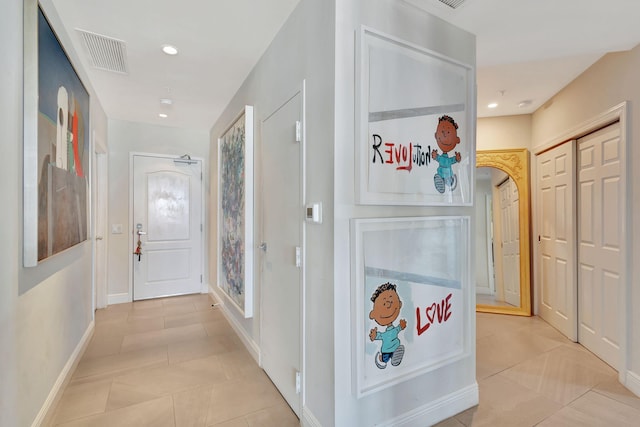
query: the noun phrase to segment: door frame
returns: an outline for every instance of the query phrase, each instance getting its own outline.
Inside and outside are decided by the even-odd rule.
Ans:
[[[618,121],[620,122],[620,138],[623,155],[626,161],[622,162],[620,176],[624,178],[622,185],[622,192],[625,203],[621,212],[623,216],[622,223],[623,230],[630,230],[631,208],[630,176],[628,135],[630,135],[630,122],[628,118],[629,108],[629,101],[625,101],[583,122],[560,135],[537,147],[533,151],[536,156],[568,141],[578,139]],[[626,236],[623,246],[624,254],[623,265],[621,273],[621,281],[623,288],[618,296],[621,308],[617,321],[620,332],[620,356],[618,378],[622,384],[627,385],[634,381],[628,376],[630,360],[629,352],[630,332],[628,325],[629,316],[631,312],[631,287],[629,269],[630,265],[631,239]],[[541,283],[539,275],[534,275],[534,303],[535,315],[539,314],[539,295]],[[533,224],[533,235],[536,236],[540,234],[539,218],[536,214]],[[534,263],[539,266],[540,260],[539,246],[534,244]],[[536,183],[536,195],[537,193],[537,167],[534,172],[536,176],[532,181]],[[574,293],[577,299],[577,279],[574,284]],[[574,267],[577,274],[577,253],[574,262]],[[535,196],[533,202],[537,205],[539,200]],[[537,212],[539,206],[535,206],[533,212]]]
[[[300,403],[299,412],[302,418],[305,405],[306,391],[306,348],[305,344],[306,330],[306,232],[306,222],[301,211],[299,227],[301,240],[300,295],[299,301],[301,326],[299,339],[300,345]],[[272,105],[259,120],[260,126],[260,151],[263,147],[262,123],[278,111],[283,106],[297,95],[301,94],[301,105],[300,154],[301,179],[300,198],[300,206],[306,206],[306,132],[306,79],[302,81],[282,102]],[[264,225],[262,219],[265,200],[263,188],[261,182],[260,187],[261,202],[259,219],[260,225],[254,229],[259,230],[260,241],[264,241]],[[263,313],[263,302],[262,293],[264,276],[259,268],[260,298],[259,302],[260,312]],[[260,341],[264,339],[263,334],[263,317],[260,313],[259,325],[260,331]],[[259,367],[263,367],[261,350],[262,344],[261,341],[258,356]],[[261,166],[258,173],[262,173]],[[256,173],[256,177],[261,176]]]
[[[92,246],[93,250],[92,269],[93,293],[93,310],[107,307],[108,303],[108,234],[107,230],[108,218],[108,151],[100,142],[93,130],[93,145],[92,184],[94,185],[92,193],[93,202],[92,205],[92,234],[93,241]],[[97,251],[98,240],[102,240],[103,249],[102,260],[98,255],[98,249]],[[102,280],[98,279],[99,267],[102,263]],[[104,214],[99,213],[102,208]]]
[[[134,232],[133,228],[134,216],[134,156],[157,158],[172,160],[180,160],[180,155],[140,152],[129,152],[129,192],[128,221],[126,234],[132,238]],[[205,242],[207,234],[207,223],[205,214],[206,210],[205,201],[205,179],[206,179],[204,158],[194,156],[189,159],[201,162],[202,183],[200,192],[201,206],[202,236],[200,246],[200,255],[201,259],[200,268],[200,273],[203,278],[200,291],[202,293],[208,293],[208,285],[204,275],[206,258],[205,249],[206,247]],[[132,256],[128,256],[128,293],[127,302],[133,302],[133,257],[132,255],[133,247],[129,247]],[[130,240],[130,246],[132,241]]]

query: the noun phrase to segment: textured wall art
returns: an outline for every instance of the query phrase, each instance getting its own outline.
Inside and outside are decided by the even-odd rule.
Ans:
[[[25,221],[24,266],[32,266],[87,239],[88,221],[88,195],[89,111],[90,104],[89,95],[78,76],[65,51],[41,9],[37,6],[37,12],[25,5],[25,14],[35,14],[34,21],[25,18],[25,72],[24,209]],[[29,22],[35,22],[35,35]]]
[[[218,285],[245,317],[253,317],[253,228],[252,224],[253,212],[253,107],[247,105],[238,117],[218,140],[219,200]]]

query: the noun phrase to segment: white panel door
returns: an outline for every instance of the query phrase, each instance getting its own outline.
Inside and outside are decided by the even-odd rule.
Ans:
[[[577,341],[577,315],[576,278],[575,266],[576,258],[575,184],[575,141],[570,141],[537,156],[537,222],[539,226],[539,260],[537,266],[540,288],[540,316],[573,341]]]
[[[302,226],[303,220],[301,142],[296,142],[296,123],[302,120],[302,94],[298,93],[262,123],[262,144],[261,149],[263,213],[263,252],[261,299],[261,359],[263,368],[299,418],[301,411],[301,399],[296,387],[297,373],[301,372],[301,336],[302,238]]]
[[[616,369],[620,367],[620,329],[618,323],[623,295],[623,286],[621,282],[621,271],[624,262],[623,209],[624,204],[621,171],[623,159],[619,123],[616,123],[578,140],[578,284],[579,342]]]
[[[95,308],[103,308],[107,306],[107,270],[108,264],[106,235],[108,212],[107,199],[108,201],[108,185],[107,154],[95,152],[94,162],[95,168],[95,188],[94,192],[95,202],[95,243],[94,268]]]
[[[502,242],[504,297],[507,303],[514,306],[520,306],[520,252],[519,229],[519,198],[516,183],[510,178],[500,186],[500,204],[502,220],[501,222],[502,230],[501,236]]]
[[[137,300],[201,292],[202,282],[202,252],[201,173],[201,163],[197,161],[186,161],[167,158],[141,156],[136,155],[133,159],[133,213],[132,236],[133,278],[133,299]],[[139,235],[141,243],[141,256],[133,254]]]

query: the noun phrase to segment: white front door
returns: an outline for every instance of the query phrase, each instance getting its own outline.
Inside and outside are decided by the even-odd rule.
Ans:
[[[578,286],[579,342],[616,369],[620,367],[620,334],[619,315],[623,302],[623,286],[621,276],[624,260],[624,199],[623,182],[621,171],[624,155],[621,145],[620,124],[616,123],[578,140]]]
[[[262,144],[261,148],[263,211],[263,249],[261,300],[261,359],[263,368],[296,414],[300,417],[301,399],[296,385],[300,382],[301,360],[301,334],[302,250],[303,244],[302,225],[303,221],[301,143],[296,141],[296,123],[302,120],[302,94],[298,93],[262,122]]]
[[[537,156],[537,198],[538,202],[537,221],[539,229],[538,243],[539,247],[539,260],[537,267],[540,286],[540,316],[573,341],[577,341],[577,308],[575,263],[576,259],[576,222],[574,218],[575,206],[575,144],[572,140]]]
[[[201,292],[202,284],[202,212],[202,187],[201,162],[180,160],[168,158],[133,155],[133,221],[132,228],[133,286],[133,299],[137,300]],[[133,254],[140,239],[140,255]]]

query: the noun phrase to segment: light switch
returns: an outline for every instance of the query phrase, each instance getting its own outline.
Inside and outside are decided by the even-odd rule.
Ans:
[[[313,203],[306,206],[306,210],[305,215],[307,221],[320,224],[322,221],[322,203]]]

